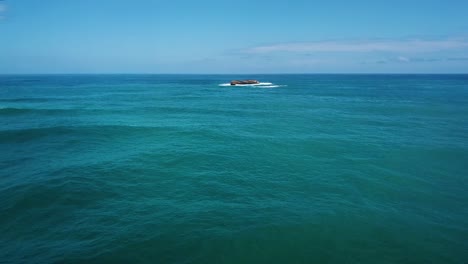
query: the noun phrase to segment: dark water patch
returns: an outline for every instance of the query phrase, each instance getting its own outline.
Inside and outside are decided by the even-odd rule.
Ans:
[[[20,143],[24,142],[37,140],[41,138],[47,137],[51,137],[57,135],[63,136],[71,132],[71,130],[67,128],[63,127],[51,127],[47,128],[37,128],[18,130],[12,130],[0,131],[0,143]]]
[[[92,135],[96,136],[100,139],[106,139],[110,140],[114,138],[141,132],[157,133],[163,131],[171,131],[171,128],[165,127],[137,126],[119,126],[115,125],[103,126],[96,125],[98,126],[79,126],[57,127],[34,128],[18,130],[8,130],[0,131],[0,143],[10,143],[15,142],[17,143],[36,140],[45,137],[53,138],[59,136],[65,137],[65,136],[73,138],[73,135],[81,137],[91,136]]]
[[[244,116],[253,115],[260,116],[262,115],[266,117],[271,114],[271,112],[262,110],[254,109],[225,108],[219,108],[207,106],[206,107],[194,106],[184,106],[186,107],[178,106],[159,106],[155,107],[151,107],[137,108],[134,110],[142,110],[148,113],[178,114],[197,115],[217,115],[225,117],[236,116]]]
[[[24,115],[28,114],[35,115],[67,115],[67,114],[75,112],[77,110],[71,109],[50,109],[28,108],[0,108],[0,116],[6,117],[20,115]]]
[[[61,118],[73,117],[83,115],[111,115],[128,114],[129,110],[125,106],[121,104],[109,104],[107,108],[93,108],[87,107],[77,108],[62,108],[64,109],[56,108],[18,108],[12,107],[4,108],[0,108],[0,117],[4,117],[6,118],[10,117],[21,116],[21,115],[39,118],[43,117],[54,116]]]
[[[0,102],[11,103],[44,103],[58,101],[63,101],[68,99],[66,98],[55,98],[51,97],[37,98],[29,97],[31,98],[0,98]]]
[[[29,113],[34,111],[34,109],[16,108],[0,108],[0,116],[6,116],[22,114]]]

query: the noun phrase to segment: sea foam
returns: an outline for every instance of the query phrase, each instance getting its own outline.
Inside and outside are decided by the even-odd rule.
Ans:
[[[261,83],[253,84],[240,84],[232,85],[229,83],[223,83],[218,85],[224,87],[229,86],[240,86],[244,87],[245,86],[249,87],[267,88],[275,88],[284,86],[282,85],[276,85],[270,82],[259,82]]]

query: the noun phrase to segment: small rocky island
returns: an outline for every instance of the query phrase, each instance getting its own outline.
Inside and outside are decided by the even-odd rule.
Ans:
[[[259,81],[255,80],[234,80],[230,82],[231,85],[246,84],[259,84]]]

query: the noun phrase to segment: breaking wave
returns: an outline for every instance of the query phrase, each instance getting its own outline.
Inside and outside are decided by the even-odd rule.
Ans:
[[[270,82],[259,82],[261,83],[253,84],[238,84],[234,86],[240,86],[245,87],[245,86],[249,87],[249,86],[253,87],[262,88],[273,88],[282,87],[285,85],[277,85]],[[219,84],[219,86],[225,87],[229,86],[233,86],[229,83],[221,83],[223,84]]]

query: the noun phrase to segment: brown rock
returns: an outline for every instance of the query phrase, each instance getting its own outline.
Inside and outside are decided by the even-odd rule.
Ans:
[[[234,80],[230,82],[231,85],[244,84],[259,84],[259,81],[255,80]]]

